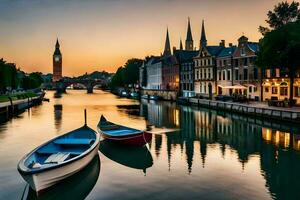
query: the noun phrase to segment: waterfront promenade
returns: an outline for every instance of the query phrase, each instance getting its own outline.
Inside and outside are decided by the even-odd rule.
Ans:
[[[266,117],[270,119],[281,120],[289,122],[299,122],[300,118],[300,107],[294,107],[286,108],[270,106],[263,102],[240,103],[231,102],[227,102],[211,100],[201,99],[195,98],[191,98],[187,100],[190,104],[199,106],[200,107],[204,107],[212,109],[221,110],[238,113],[242,114],[255,116],[260,117]]]
[[[29,97],[28,97],[24,99],[20,99],[3,102],[0,102],[0,115],[6,116],[6,118],[8,118],[12,115],[19,112],[19,111],[24,110],[33,106],[41,102],[43,98],[44,94],[45,93],[42,93],[37,96]]]

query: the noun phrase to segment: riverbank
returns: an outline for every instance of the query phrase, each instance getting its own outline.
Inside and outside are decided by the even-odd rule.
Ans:
[[[2,119],[7,120],[16,114],[20,113],[20,112],[33,106],[41,103],[45,94],[44,92],[35,93],[33,92],[25,92],[27,93],[8,95],[4,95],[0,96],[0,115]]]
[[[243,115],[252,116],[274,120],[289,122],[300,122],[300,107],[289,107],[291,108],[269,106],[266,102],[255,102],[241,103],[220,101],[204,99],[197,98],[176,98],[177,95],[169,92],[168,91],[160,92],[158,96],[158,90],[141,90],[140,95],[141,100],[144,95],[147,95],[150,101],[149,96],[153,95],[161,97],[160,99],[167,101],[174,101],[177,99],[177,103],[180,104],[191,105],[217,110],[221,110],[223,111],[237,113]],[[130,96],[123,96],[119,94],[115,94],[121,97],[125,97],[130,98]],[[162,94],[166,94],[163,97]]]

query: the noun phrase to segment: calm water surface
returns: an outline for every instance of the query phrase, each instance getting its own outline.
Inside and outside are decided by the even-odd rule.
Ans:
[[[160,127],[181,128],[177,132],[165,134],[154,135],[150,144],[142,148],[128,148],[105,141],[101,141],[99,159],[95,158],[93,162],[78,174],[72,177],[43,195],[41,199],[181,199],[300,199],[300,132],[298,128],[293,126],[275,123],[274,124],[241,116],[202,109],[178,106],[167,102],[152,102],[142,101],[141,105],[138,101],[118,98],[107,92],[97,91],[93,94],[89,95],[82,91],[69,91],[60,98],[54,98],[54,92],[47,92],[47,96],[50,100],[21,114],[8,122],[0,124],[0,200],[21,199],[26,184],[17,171],[17,163],[24,155],[40,144],[54,137],[83,125],[83,109],[88,108],[88,125],[95,129],[100,115],[103,114],[112,121],[132,127],[142,129],[146,127],[146,122]],[[26,199],[36,199],[35,195],[30,191]]]

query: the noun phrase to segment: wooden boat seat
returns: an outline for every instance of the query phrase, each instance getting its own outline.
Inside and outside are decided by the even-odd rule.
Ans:
[[[95,140],[93,139],[87,139],[71,138],[63,138],[61,139],[55,140],[54,142],[55,144],[64,145],[91,145],[93,144]]]
[[[52,163],[60,163],[66,160],[70,155],[70,153],[64,152],[57,152],[59,153],[51,154],[44,162],[45,164]]]
[[[37,153],[42,154],[54,154],[59,152],[55,149],[51,150],[52,149],[41,149],[37,151]],[[82,152],[82,150],[78,150],[74,149],[75,150],[68,150],[63,152],[64,151],[59,151],[64,153],[69,153],[70,155],[74,155],[76,156],[81,154]]]

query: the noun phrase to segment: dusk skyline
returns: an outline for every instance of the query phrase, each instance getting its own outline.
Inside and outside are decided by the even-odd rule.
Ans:
[[[199,47],[200,33],[202,18],[205,23],[208,44],[218,44],[223,38],[228,43],[237,43],[237,39],[244,33],[251,41],[258,41],[261,36],[258,30],[258,25],[265,25],[266,13],[281,1],[273,0],[257,0],[247,1],[229,0],[220,2],[216,0],[210,1],[201,0],[197,1],[191,0],[184,1],[176,0],[152,1],[141,0],[111,1],[106,0],[100,1],[71,1],[16,1],[2,0],[0,7],[0,54],[6,61],[16,63],[18,67],[27,72],[38,71],[45,73],[52,73],[52,57],[57,36],[60,42],[63,59],[63,74],[69,76],[78,75],[87,72],[106,70],[112,72],[125,63],[127,59],[132,57],[143,58],[148,55],[159,55],[163,50],[166,30],[168,26],[170,36],[171,46],[179,47],[180,38],[185,42],[188,16],[190,17],[194,42],[194,46]]]

